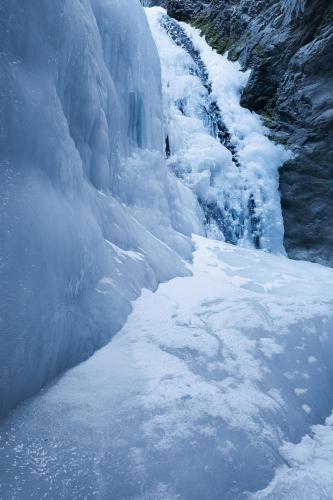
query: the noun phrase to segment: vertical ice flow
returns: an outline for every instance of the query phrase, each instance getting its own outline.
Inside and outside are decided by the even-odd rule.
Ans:
[[[277,253],[283,253],[283,225],[278,187],[278,169],[289,156],[283,148],[272,143],[267,136],[267,131],[262,125],[258,116],[240,106],[240,96],[249,76],[249,72],[242,72],[239,64],[230,61],[210,48],[197,30],[170,18],[162,8],[145,9],[161,60],[166,130],[166,153],[170,169],[194,191],[204,211],[207,235],[235,244],[259,248]]]

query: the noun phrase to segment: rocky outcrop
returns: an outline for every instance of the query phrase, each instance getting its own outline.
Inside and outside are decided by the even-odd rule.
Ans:
[[[153,3],[165,6],[170,15],[180,20],[188,21],[202,30],[210,44],[222,53],[228,50],[230,59],[239,59],[245,68],[252,68],[251,77],[242,97],[242,104],[260,114],[271,130],[271,134],[274,139],[285,144],[294,151],[295,157],[284,165],[280,172],[280,185],[285,228],[285,246],[290,257],[333,265],[333,64],[333,3],[329,0],[212,0],[208,2],[201,0],[157,0]]]

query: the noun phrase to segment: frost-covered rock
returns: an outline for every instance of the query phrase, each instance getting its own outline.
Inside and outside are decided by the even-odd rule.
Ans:
[[[155,288],[158,282],[186,272],[182,259],[191,256],[191,244],[187,238],[193,231],[201,231],[198,207],[194,195],[167,172],[163,158],[163,126],[162,122],[160,64],[143,10],[138,0],[56,0],[2,0],[0,8],[1,71],[0,76],[0,297],[0,327],[1,331],[0,368],[0,414],[36,390],[62,370],[88,357],[94,350],[107,342],[124,321],[130,309],[130,301],[137,297],[142,287]]]

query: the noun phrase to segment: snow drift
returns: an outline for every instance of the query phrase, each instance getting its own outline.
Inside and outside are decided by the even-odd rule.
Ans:
[[[161,104],[160,64],[143,10],[138,0],[29,1],[3,0],[0,7],[0,166],[1,225],[0,230],[0,326],[1,330],[0,373],[0,414],[40,387],[62,370],[82,360],[107,341],[122,324],[130,310],[130,301],[138,295],[142,287],[155,288],[159,282],[187,272],[181,258],[190,258],[192,246],[187,237],[193,230],[201,232],[198,205],[191,192],[168,174],[163,158],[163,131]]]

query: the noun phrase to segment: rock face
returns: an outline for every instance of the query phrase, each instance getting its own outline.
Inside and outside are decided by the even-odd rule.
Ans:
[[[285,228],[285,246],[290,257],[309,260],[333,266],[333,229],[330,223],[333,218],[333,3],[329,0],[212,0],[208,3],[201,0],[158,0],[152,3],[166,7],[170,15],[200,27],[210,44],[221,52],[229,50],[229,58],[240,59],[245,68],[252,68],[252,74],[242,98],[242,104],[262,115],[274,139],[285,144],[295,152],[295,157],[284,165],[280,173],[280,185]]]

